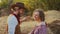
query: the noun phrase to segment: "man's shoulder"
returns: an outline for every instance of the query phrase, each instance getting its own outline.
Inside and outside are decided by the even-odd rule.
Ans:
[[[11,14],[7,17],[11,17],[10,18],[15,16],[12,14]]]
[[[11,14],[7,17],[11,17],[15,15]]]
[[[12,14],[11,13],[8,17],[8,19],[15,19],[15,16]]]
[[[17,21],[16,17],[15,16],[11,14],[11,15],[8,16],[7,21]]]

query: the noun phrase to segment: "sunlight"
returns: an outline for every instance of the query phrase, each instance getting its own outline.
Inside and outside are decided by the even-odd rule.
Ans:
[[[0,4],[1,2],[1,0],[0,0]]]

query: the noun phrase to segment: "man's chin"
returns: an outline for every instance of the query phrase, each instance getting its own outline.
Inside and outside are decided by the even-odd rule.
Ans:
[[[20,17],[20,14],[17,15]]]

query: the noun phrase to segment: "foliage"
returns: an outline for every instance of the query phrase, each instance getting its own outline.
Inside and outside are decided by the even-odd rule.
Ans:
[[[60,10],[60,0],[1,0],[2,2],[0,4],[0,8],[7,8],[5,7],[9,8],[9,7],[12,3],[21,2],[25,4],[25,6],[31,15],[33,13],[33,9],[34,10],[38,8],[46,10]]]

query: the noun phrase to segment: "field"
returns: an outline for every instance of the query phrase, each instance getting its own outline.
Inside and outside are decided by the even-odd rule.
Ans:
[[[49,10],[51,11],[45,12],[46,20],[47,23],[50,24],[54,21],[56,20],[60,20],[60,12],[53,10]],[[27,34],[39,23],[37,23],[34,21],[26,21],[28,22],[24,22],[19,26],[21,26],[21,30],[22,34]],[[2,16],[4,17],[0,17],[0,34],[6,34],[6,30],[7,18],[9,16]],[[53,34],[53,31],[51,31],[51,30],[48,26],[49,34],[51,34],[52,33]]]

